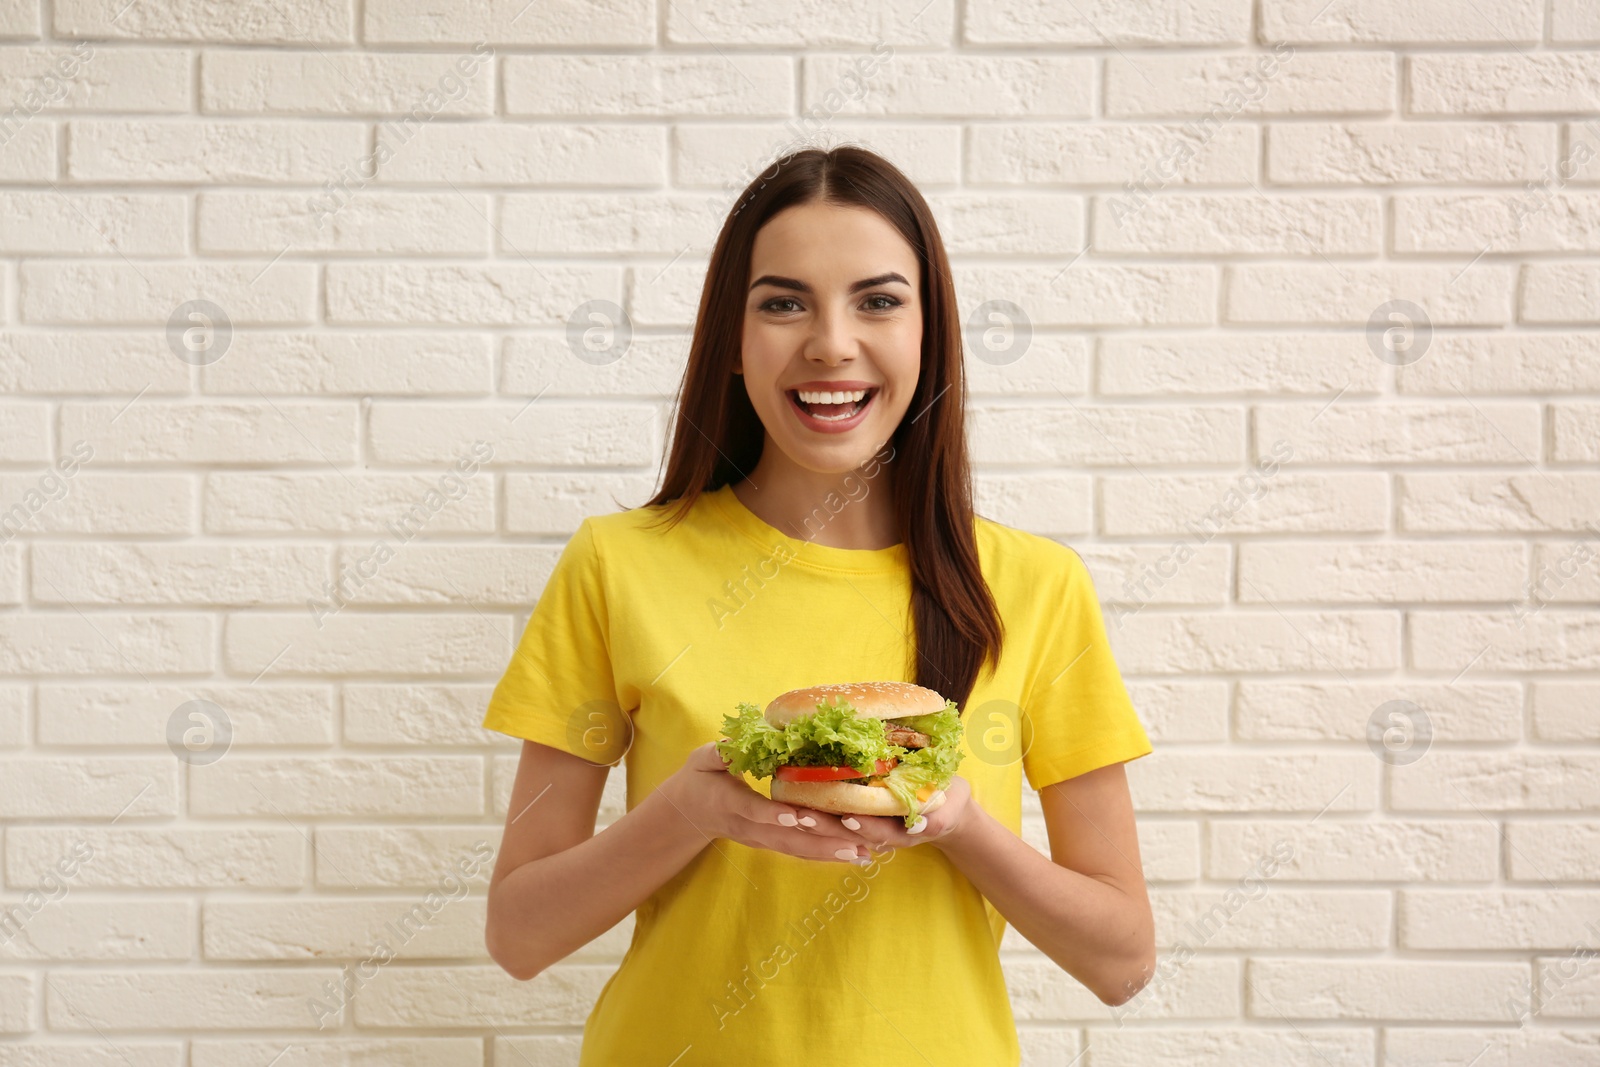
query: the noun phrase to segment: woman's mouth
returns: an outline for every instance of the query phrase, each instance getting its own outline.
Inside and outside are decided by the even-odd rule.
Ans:
[[[787,390],[786,395],[803,423],[811,428],[824,432],[835,432],[850,428],[859,422],[879,391],[878,386],[865,389],[836,391]]]

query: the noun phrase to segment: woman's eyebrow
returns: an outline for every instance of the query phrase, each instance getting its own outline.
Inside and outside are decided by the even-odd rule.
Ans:
[[[750,287],[751,291],[763,285],[794,290],[807,294],[813,294],[813,289],[808,284],[797,279],[768,274],[757,279]],[[897,272],[891,271],[852,283],[848,291],[852,294],[870,288],[892,282],[897,282],[909,286],[907,279]]]

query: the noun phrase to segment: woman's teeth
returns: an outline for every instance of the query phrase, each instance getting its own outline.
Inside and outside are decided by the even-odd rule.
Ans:
[[[823,421],[840,421],[853,417],[864,405],[871,390],[829,391],[795,390],[795,396],[800,405],[811,417]]]

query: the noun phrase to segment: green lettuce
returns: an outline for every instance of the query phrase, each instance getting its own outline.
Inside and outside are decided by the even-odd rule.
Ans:
[[[928,735],[932,744],[926,749],[907,749],[887,742],[882,720],[859,718],[849,703],[841,700],[830,704],[818,704],[816,713],[799,717],[780,729],[767,721],[759,707],[746,703],[737,704],[738,714],[724,716],[723,731],[727,740],[717,742],[717,751],[729,762],[728,771],[738,777],[748,772],[757,778],[771,777],[779,765],[818,766],[848,765],[865,777],[872,774],[877,760],[901,760],[884,778],[885,786],[906,805],[905,826],[913,825],[923,805],[915,796],[922,787],[946,788],[963,757],[960,747],[963,729],[957,706],[949,700],[941,711],[917,716],[896,717],[895,721]]]

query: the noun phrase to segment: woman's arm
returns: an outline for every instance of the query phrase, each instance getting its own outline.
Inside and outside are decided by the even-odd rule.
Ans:
[[[594,828],[608,769],[552,747],[525,740],[510,802],[506,828],[489,888],[486,946],[491,958],[517,980],[527,980],[612,928],[710,844],[725,853],[729,840],[812,859],[843,861],[838,849],[867,860],[870,854],[853,839],[801,830],[793,822],[810,811],[769,800],[729,773],[711,743],[695,749],[680,769],[632,809],[596,835]]]
[[[1049,835],[1051,858],[1047,859],[975,803],[968,803],[954,830],[932,840],[1022,935],[1093,992],[1104,1003],[1117,1006],[1132,998],[1149,980],[1155,965],[1154,926],[1139,853],[1135,820],[1123,764],[1116,763],[1046,787],[1040,795]]]

